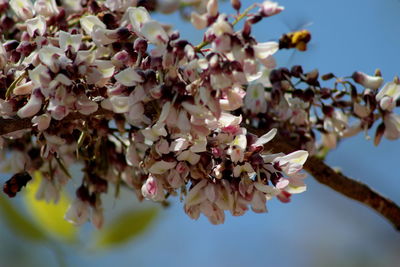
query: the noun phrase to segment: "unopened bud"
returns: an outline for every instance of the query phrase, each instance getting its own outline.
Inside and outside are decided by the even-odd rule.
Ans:
[[[7,41],[7,42],[3,44],[4,49],[8,52],[9,52],[16,49],[18,47],[19,43],[19,42],[15,40],[10,40],[12,41]]]
[[[83,185],[82,185],[77,189],[76,194],[77,198],[83,202],[89,201],[90,197],[88,189]]]
[[[374,145],[377,146],[378,146],[381,140],[383,135],[384,135],[385,129],[385,125],[386,124],[382,123],[377,127],[374,139]]]
[[[137,39],[136,39],[134,43],[134,47],[135,51],[138,51],[136,52],[140,53],[144,54],[146,52],[148,45],[146,40],[139,38]]]
[[[192,24],[195,28],[199,30],[204,28],[207,27],[208,22],[207,17],[208,16],[198,14],[197,12],[192,12],[191,15],[190,20]]]
[[[370,76],[364,73],[360,72],[354,72],[352,76],[353,80],[357,83],[361,84],[363,87],[368,88],[375,90],[379,88],[382,84],[383,82],[383,78],[378,76]]]
[[[303,75],[303,70],[301,66],[300,65],[296,65],[292,67],[290,72],[292,76],[297,77],[295,78],[299,78],[302,73]]]
[[[240,0],[231,0],[231,4],[232,6],[235,10],[239,11],[241,7],[241,3]]]
[[[309,84],[315,84],[315,82],[317,82],[319,75],[319,71],[316,69],[313,70],[306,74],[306,82]]]
[[[252,24],[255,24],[262,20],[262,16],[261,15],[257,15],[247,20]]]
[[[98,1],[93,0],[91,1],[90,1],[88,6],[89,10],[89,12],[93,14],[97,14],[97,13],[101,12],[101,8],[97,2]]]
[[[0,24],[3,31],[5,31],[9,30],[13,27],[15,23],[13,19],[7,16],[5,16],[1,19],[1,23]]]
[[[272,16],[278,14],[285,9],[284,8],[283,6],[278,6],[278,3],[270,1],[264,1],[261,8],[261,14],[266,17]]]
[[[323,75],[322,74],[321,79],[325,81],[328,80],[329,80],[335,77],[336,76],[332,73],[328,73]]]
[[[218,0],[209,0],[208,4],[207,5],[207,11],[208,15],[212,17],[216,17],[218,14]]]
[[[251,23],[248,21],[247,20],[244,24],[242,32],[243,38],[248,38],[250,36],[251,32]]]
[[[334,109],[332,106],[328,106],[324,105],[322,108],[322,111],[327,117],[331,117],[333,115]]]
[[[16,49],[16,51],[22,54],[26,57],[30,55],[32,51],[34,51],[36,49],[36,45],[37,44],[26,41],[24,41],[20,43]]]
[[[179,31],[173,31],[170,35],[170,40],[173,40],[171,41],[179,39],[180,35]]]

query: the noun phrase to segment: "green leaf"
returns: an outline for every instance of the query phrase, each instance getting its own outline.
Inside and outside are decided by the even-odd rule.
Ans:
[[[108,227],[98,232],[96,240],[96,247],[99,248],[109,248],[109,247],[122,245],[132,240],[145,231],[149,227],[156,217],[158,213],[158,208],[149,208],[149,209],[130,211],[123,214],[110,223]]]
[[[29,220],[22,215],[15,206],[12,205],[9,200],[4,197],[4,195],[0,195],[0,213],[2,213],[2,218],[12,231],[16,234],[21,236],[32,241],[43,241],[47,239],[46,235]]]
[[[60,192],[60,200],[56,203],[48,203],[44,200],[36,200],[36,193],[38,190],[42,179],[43,179],[41,172],[35,172],[33,179],[27,186],[24,196],[25,203],[31,215],[38,224],[45,232],[62,241],[73,242],[77,240],[77,228],[64,219],[64,215],[71,201],[70,200],[65,192]]]

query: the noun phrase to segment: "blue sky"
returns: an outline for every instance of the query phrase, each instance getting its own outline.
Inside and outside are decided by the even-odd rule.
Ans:
[[[373,211],[317,183],[312,177],[307,177],[308,191],[294,197],[290,204],[282,204],[275,200],[268,203],[269,214],[248,213],[242,217],[227,216],[225,225],[213,226],[204,218],[192,222],[183,212],[182,204],[175,202],[169,209],[162,211],[160,218],[150,231],[131,244],[105,254],[88,254],[77,251],[70,255],[69,263],[74,266],[94,265],[99,266],[196,266],[373,266],[394,266],[400,262],[400,236],[386,221]],[[376,68],[380,68],[386,81],[392,79],[395,74],[400,74],[400,16],[400,0],[355,0],[351,1],[339,0],[334,1],[314,0],[287,0],[279,2],[287,8],[282,14],[264,21],[253,30],[259,41],[273,40],[297,25],[312,22],[308,28],[312,33],[311,49],[305,53],[296,53],[289,64],[301,64],[305,70],[318,68],[321,73],[333,72],[338,75],[347,76],[358,70],[372,74]],[[384,140],[378,148],[361,135],[345,141],[326,158],[329,164],[340,167],[344,173],[363,181],[400,204],[400,177],[398,169],[400,145],[399,141],[391,142]],[[178,15],[170,16],[157,15],[156,19],[172,24],[181,31],[181,36],[196,42],[201,40],[202,35],[189,24],[182,23]],[[286,65],[291,56],[291,52],[278,52],[278,64]],[[227,0],[222,9],[231,11]],[[242,1],[244,7],[250,5],[254,1]],[[40,255],[50,254],[44,248]],[[121,206],[130,205],[127,200]]]

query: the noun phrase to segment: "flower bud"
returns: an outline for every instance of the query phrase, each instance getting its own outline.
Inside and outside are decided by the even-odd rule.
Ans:
[[[194,27],[199,30],[203,29],[208,26],[206,25],[208,24],[207,17],[205,15],[201,15],[196,12],[192,12],[191,15],[190,20]]]
[[[145,198],[154,200],[155,201],[161,201],[164,199],[164,195],[162,186],[160,181],[150,174],[146,181],[143,185],[141,189],[142,194]]]
[[[244,24],[242,32],[243,38],[247,38],[250,37],[251,31],[251,24],[247,19],[246,22]]]
[[[381,140],[381,139],[385,132],[385,125],[386,124],[382,123],[377,127],[374,139],[374,145],[377,146],[378,146]]]
[[[16,51],[22,54],[26,57],[30,55],[36,48],[36,45],[37,44],[26,41],[22,41],[18,46],[16,49]]]
[[[382,84],[383,82],[383,78],[378,76],[370,76],[364,73],[360,72],[354,72],[352,76],[353,80],[357,83],[361,84],[363,87],[368,88],[375,90],[379,88]]]
[[[114,29],[118,27],[118,21],[116,17],[112,14],[110,13],[106,13],[102,18],[102,20],[109,30],[110,29]]]
[[[232,6],[235,10],[239,11],[241,7],[241,3],[240,0],[231,0],[231,4]]]
[[[120,28],[116,31],[117,37],[119,40],[123,41],[128,39],[131,35],[130,31],[125,27],[121,27],[123,28]]]
[[[5,16],[1,19],[1,23],[0,24],[3,31],[7,31],[11,29],[14,25],[15,23],[13,19],[7,16]]]
[[[40,93],[40,89],[36,89],[32,94],[27,104],[18,111],[17,114],[20,118],[25,118],[34,116],[35,114],[39,112],[42,106],[43,99],[43,95]]]
[[[50,115],[46,113],[47,114],[41,114],[43,115],[33,117],[32,121],[33,125],[33,126],[37,126],[37,127],[39,131],[43,131],[47,129],[50,125],[51,120],[51,116]]]
[[[261,7],[261,12],[260,12],[263,16],[267,17],[272,16],[278,14],[285,9],[284,8],[283,6],[278,6],[278,3],[270,1],[264,1],[264,2]]]
[[[207,12],[210,17],[216,17],[218,14],[218,0],[209,0],[207,6]]]
[[[19,43],[18,41],[14,40],[10,40],[3,44],[3,46],[6,52],[9,52],[14,50],[18,47]]]

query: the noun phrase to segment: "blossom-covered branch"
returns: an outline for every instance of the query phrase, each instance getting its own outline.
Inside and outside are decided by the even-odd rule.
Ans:
[[[117,192],[121,184],[132,189],[140,200],[147,199],[162,203],[174,196],[180,196],[187,214],[196,220],[202,213],[214,224],[224,223],[226,210],[235,216],[243,215],[250,209],[259,213],[267,211],[266,202],[276,196],[281,202],[289,202],[292,195],[306,191],[302,169],[308,157],[333,148],[342,139],[369,129],[378,122],[375,144],[383,137],[394,140],[400,137],[400,118],[394,112],[400,92],[398,79],[384,84],[379,72],[372,76],[356,71],[352,77],[341,78],[331,74],[322,76],[327,86],[321,86],[318,70],[304,72],[300,65],[290,69],[278,68],[273,56],[280,49],[306,50],[311,37],[308,31],[284,34],[278,42],[259,43],[252,33],[253,25],[283,11],[283,7],[271,1],[255,4],[242,11],[241,1],[231,0],[235,15],[220,14],[217,0],[199,1],[192,5],[191,22],[198,29],[206,29],[202,44],[194,45],[168,26],[152,19],[150,11],[157,10],[167,13],[183,8],[174,1],[126,1],[112,0],[64,1],[61,7],[53,0],[48,1],[12,0],[8,3],[0,0],[1,27],[4,41],[0,46],[0,126],[0,148],[2,160],[1,170],[14,174],[3,189],[10,196],[15,196],[34,172],[41,171],[43,178],[37,198],[57,202],[61,191],[71,178],[69,171],[71,165],[82,166],[82,177],[76,191],[76,197],[65,216],[68,221],[80,225],[90,220],[99,228],[103,222],[102,195],[108,193],[110,184],[114,184]],[[298,151],[276,150],[274,154],[264,149],[278,131],[296,141]],[[264,131],[261,136],[255,135],[247,125]],[[243,25],[237,28],[242,19]]]

